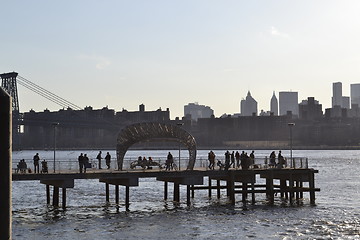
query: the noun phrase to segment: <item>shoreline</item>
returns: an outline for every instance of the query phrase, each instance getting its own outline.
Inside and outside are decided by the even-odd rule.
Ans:
[[[206,147],[202,146],[197,148],[197,150],[236,150],[234,149],[243,150],[290,150],[290,147],[276,147],[272,148],[266,147],[258,147],[253,148],[249,147],[233,146],[224,146],[210,147],[212,146]],[[360,150],[360,146],[293,146],[292,150]],[[93,150],[95,151],[100,149],[101,150],[107,149],[108,150],[115,150],[116,152],[116,147],[98,147],[94,148],[90,147],[88,148],[57,148],[56,151],[68,151]],[[170,147],[132,147],[127,150],[136,150],[134,151],[141,150],[179,150],[178,148]],[[35,148],[28,148],[24,149],[13,149],[13,151],[54,151],[54,149],[50,148],[41,149]],[[186,149],[182,146],[182,151]]]

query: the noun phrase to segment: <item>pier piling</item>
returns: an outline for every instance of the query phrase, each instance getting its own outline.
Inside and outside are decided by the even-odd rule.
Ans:
[[[0,220],[1,224],[0,231],[0,236],[4,239],[12,239],[12,231],[11,227],[12,221],[12,203],[11,199],[12,177],[12,138],[12,99],[4,89],[0,86],[0,150],[1,154],[0,169],[0,187],[1,191],[0,198]]]

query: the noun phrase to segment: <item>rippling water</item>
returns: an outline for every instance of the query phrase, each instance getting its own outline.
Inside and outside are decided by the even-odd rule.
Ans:
[[[114,188],[110,190],[111,204],[105,205],[105,186],[97,180],[76,180],[74,188],[67,191],[67,210],[55,209],[46,205],[45,186],[36,181],[13,182],[13,239],[157,239],[344,239],[360,239],[360,205],[359,201],[360,191],[359,175],[360,151],[329,151],[293,151],[293,156],[309,157],[309,167],[318,169],[319,173],[315,175],[316,187],[321,188],[321,192],[316,192],[316,206],[311,206],[306,198],[302,206],[291,206],[282,204],[278,198],[273,206],[267,205],[263,195],[256,195],[257,202],[255,206],[248,204],[245,208],[241,201],[241,196],[237,196],[237,201],[234,207],[228,204],[225,190],[219,201],[214,190],[212,199],[207,198],[207,191],[196,191],[190,207],[186,207],[186,187],[181,188],[181,205],[174,205],[171,199],[173,186],[169,183],[169,201],[163,201],[163,184],[151,178],[147,179],[140,179],[139,187],[130,187],[130,212],[125,212],[123,203],[118,209],[114,202]],[[139,155],[154,156],[166,156],[167,151],[130,151],[126,156],[134,158]],[[80,152],[74,151],[58,151],[56,155],[64,159],[75,159]],[[13,152],[13,159],[32,159],[33,151]],[[52,152],[39,152],[41,156],[51,159]],[[198,157],[206,159],[207,151],[198,151]],[[124,188],[120,187],[120,202],[124,203]],[[256,156],[263,156],[268,155],[269,151],[259,151]],[[216,151],[216,155],[223,156],[223,151]],[[96,151],[88,153],[96,157]],[[182,156],[186,156],[186,151],[181,151]],[[290,155],[285,150],[282,155]],[[116,156],[113,150],[111,155]],[[178,153],[173,151],[174,156]]]

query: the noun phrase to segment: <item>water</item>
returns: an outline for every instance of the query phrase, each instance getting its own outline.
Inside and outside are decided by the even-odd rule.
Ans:
[[[105,186],[97,180],[76,180],[74,189],[67,189],[67,210],[55,209],[46,205],[45,186],[36,181],[13,182],[13,239],[123,239],[360,239],[360,184],[358,180],[360,165],[360,151],[314,151],[293,151],[294,156],[309,157],[309,167],[318,169],[319,173],[315,175],[316,187],[321,188],[321,192],[316,192],[316,206],[310,206],[309,201],[305,200],[303,206],[282,205],[277,198],[274,206],[267,205],[263,195],[256,195],[257,202],[255,206],[248,204],[245,209],[241,201],[241,196],[237,195],[235,206],[228,205],[225,189],[219,201],[214,190],[212,199],[207,198],[207,191],[196,191],[191,207],[186,206],[185,187],[181,188],[181,203],[177,207],[171,200],[173,184],[169,184],[169,201],[163,201],[163,184],[153,179],[141,179],[138,187],[130,187],[130,212],[125,212],[124,199],[125,188],[120,187],[120,208],[115,207],[114,189],[110,187],[110,205],[105,205]],[[134,159],[139,155],[161,157],[166,156],[167,151],[131,151],[125,156]],[[56,155],[63,159],[76,159],[80,152],[76,151],[58,151]],[[31,159],[35,152],[31,151],[14,152],[13,159]],[[40,152],[40,156],[51,159],[52,152]],[[198,157],[206,159],[207,151],[198,151]],[[257,156],[269,155],[270,151],[256,151]],[[96,151],[88,152],[88,156],[96,157]],[[224,151],[214,151],[219,156],[223,156]],[[283,155],[289,156],[289,152],[283,151]],[[115,157],[115,151],[110,151],[111,155]],[[182,151],[181,155],[186,156],[186,151]],[[178,151],[172,151],[175,157]],[[304,197],[309,198],[307,192]]]

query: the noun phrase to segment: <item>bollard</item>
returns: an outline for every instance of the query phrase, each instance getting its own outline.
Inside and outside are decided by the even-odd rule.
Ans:
[[[0,198],[0,221],[2,226],[0,228],[0,233],[1,239],[11,239],[12,237],[11,233],[12,215],[11,188],[12,184],[11,180],[12,176],[11,168],[12,169],[12,114],[12,102],[11,98],[4,89],[0,87],[0,157],[1,155],[0,164],[0,187],[1,191]]]

